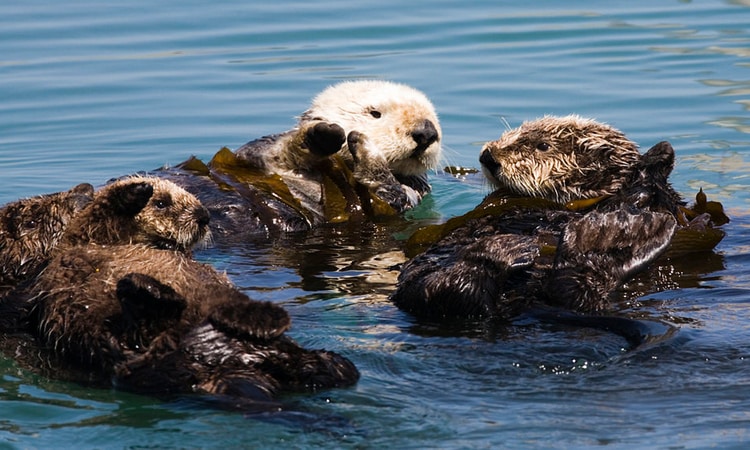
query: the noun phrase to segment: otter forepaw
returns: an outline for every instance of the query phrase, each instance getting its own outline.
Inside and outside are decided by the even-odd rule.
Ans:
[[[116,293],[125,316],[131,320],[136,321],[143,318],[160,319],[165,319],[178,317],[186,307],[187,301],[169,286],[148,275],[137,273],[131,273],[122,278],[117,282]]]
[[[324,122],[319,122],[306,130],[304,144],[311,153],[321,156],[327,156],[335,153],[340,150],[346,139],[346,135],[344,129],[340,126],[334,123]]]
[[[358,131],[351,131],[346,138],[348,149],[356,163],[360,162],[360,157],[363,151],[366,151],[365,145],[366,141],[366,136]]]
[[[209,319],[213,325],[231,334],[241,334],[262,339],[270,339],[278,337],[290,327],[291,321],[286,311],[282,308],[270,302],[260,302],[238,297],[215,306],[209,315]]]

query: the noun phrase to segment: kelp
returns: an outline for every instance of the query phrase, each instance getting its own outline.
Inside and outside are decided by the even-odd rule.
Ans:
[[[387,203],[356,180],[346,161],[337,154],[321,161],[315,168],[320,177],[320,186],[322,195],[324,220],[329,223],[339,223],[381,217],[391,217],[399,214]],[[313,212],[304,207],[280,175],[266,173],[238,158],[230,149],[222,147],[207,164],[193,156],[176,167],[196,175],[210,177],[223,191],[234,191],[249,198],[248,186],[255,188],[287,205],[311,223],[315,222]]]
[[[729,217],[725,214],[722,203],[715,201],[708,201],[706,195],[701,188],[696,195],[694,204],[689,207],[680,207],[680,213],[677,218],[679,226],[665,255],[671,257],[690,253],[713,250],[725,235],[724,231],[716,227],[726,224],[730,221]]]
[[[469,221],[487,216],[495,216],[500,217],[518,209],[564,209],[563,205],[546,199],[527,197],[508,197],[505,192],[498,190],[490,194],[476,207],[463,215],[451,218],[441,224],[428,225],[417,229],[406,241],[405,250],[407,256],[412,257],[420,253],[458,228],[466,225]]]
[[[488,216],[499,217],[522,210],[562,210],[584,212],[609,197],[606,196],[571,201],[563,204],[544,199],[529,197],[512,197],[504,190],[496,190],[485,198],[477,207],[461,216],[454,217],[441,224],[428,225],[417,229],[405,242],[405,252],[409,258],[422,252],[458,228],[466,225],[469,221]],[[673,256],[696,252],[711,251],[724,238],[725,232],[717,227],[727,223],[729,219],[724,212],[722,203],[715,201],[708,201],[705,193],[701,189],[696,195],[695,203],[690,206],[680,206],[677,220],[679,224],[666,255]],[[553,247],[546,250],[547,254],[554,251]]]
[[[446,166],[443,170],[444,172],[454,176],[461,176],[465,175],[478,173],[480,171],[477,169],[472,167],[454,166]]]

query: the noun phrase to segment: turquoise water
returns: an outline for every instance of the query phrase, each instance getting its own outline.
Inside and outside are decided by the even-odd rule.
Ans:
[[[0,441],[10,448],[48,448],[74,444],[89,448],[307,448],[450,448],[545,447],[677,448],[740,447],[750,439],[750,219],[750,114],[750,3],[745,1],[515,2],[405,2],[390,0],[299,2],[128,2],[126,7],[99,2],[57,1],[0,2],[0,202],[68,188],[82,181],[101,184],[112,177],[180,162],[192,154],[208,159],[220,146],[236,147],[253,138],[289,128],[317,92],[341,79],[380,78],[406,83],[426,92],[440,113],[446,154],[444,163],[476,167],[479,148],[508,127],[542,115],[576,113],[612,123],[646,148],[663,139],[671,141],[677,152],[674,186],[690,197],[701,187],[726,206],[733,219],[717,252],[674,263],[674,288],[646,295],[633,302],[633,309],[670,318],[679,331],[656,345],[627,354],[620,339],[604,333],[520,323],[503,329],[458,333],[421,326],[386,301],[395,274],[384,269],[399,258],[392,231],[374,227],[353,232],[205,250],[197,256],[225,271],[252,297],[282,303],[293,317],[292,335],[304,345],[339,351],[352,359],[362,371],[362,380],[353,388],[287,397],[290,412],[260,417],[220,410],[191,399],[169,402],[53,381],[20,370],[11,359],[0,359]],[[434,193],[415,214],[415,221],[435,221],[463,213],[478,203],[489,188],[479,180],[457,181],[438,173],[432,175]]]

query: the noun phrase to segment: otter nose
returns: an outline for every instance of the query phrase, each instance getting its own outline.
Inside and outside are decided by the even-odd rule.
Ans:
[[[414,152],[414,156],[418,156],[423,153],[429,146],[438,140],[439,134],[434,124],[426,118],[419,126],[412,130],[411,135],[413,139],[417,144],[417,146]]]
[[[199,207],[194,211],[194,215],[195,219],[200,227],[204,227],[208,225],[210,221],[210,216],[208,212],[204,207]]]
[[[500,166],[494,158],[491,153],[489,149],[485,149],[481,152],[479,160],[482,166],[492,173],[496,173]]]

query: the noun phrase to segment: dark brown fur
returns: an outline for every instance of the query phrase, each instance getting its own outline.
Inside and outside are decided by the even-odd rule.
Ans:
[[[94,189],[90,184],[81,184],[68,191],[31,197],[6,204],[0,210],[0,293],[35,275],[48,259],[60,240],[65,230],[75,214],[91,201]]]
[[[683,202],[667,181],[674,163],[674,151],[667,141],[657,144],[644,155],[637,154],[634,144],[628,145],[627,158],[618,159],[612,156],[625,142],[620,134],[610,134],[617,141],[609,144],[595,139],[586,141],[586,130],[595,129],[601,132],[605,127],[585,120],[586,128],[549,135],[550,125],[581,126],[578,118],[545,118],[543,122],[533,122],[520,129],[508,132],[511,143],[503,150],[527,161],[512,165],[494,142],[481,151],[484,170],[497,182],[508,171],[516,185],[501,184],[513,194],[521,193],[520,185],[535,188],[523,194],[539,197],[536,207],[529,208],[528,200],[520,199],[522,206],[514,207],[512,198],[499,215],[475,216],[493,202],[502,205],[507,192],[499,190],[489,196],[463,224],[403,266],[396,290],[390,298],[401,308],[419,316],[441,320],[459,317],[495,317],[507,320],[536,305],[561,307],[581,313],[601,313],[611,308],[610,297],[617,288],[659,256],[669,245],[677,225],[676,215]],[[537,169],[534,162],[541,158],[581,161],[583,150],[571,142],[598,142],[588,157],[600,158],[602,177],[572,169],[568,177],[557,177],[555,189],[544,191],[547,179],[533,179]],[[578,210],[575,200],[599,197],[589,209]],[[615,165],[621,170],[607,172],[601,166]],[[573,201],[568,207],[550,200]],[[583,190],[573,189],[572,182]],[[561,166],[548,164],[556,170]],[[540,145],[549,142],[556,145]]]
[[[78,381],[105,383],[112,381],[119,387],[152,395],[196,392],[239,397],[245,401],[268,402],[280,391],[350,385],[358,379],[358,372],[351,362],[335,353],[302,349],[283,334],[291,324],[287,314],[280,306],[251,300],[209,266],[193,261],[187,250],[204,235],[206,215],[195,198],[168,181],[137,177],[113,183],[102,189],[69,229],[54,258],[23,294],[29,313],[29,328],[47,354],[46,365],[57,367],[57,376]]]
[[[480,160],[485,175],[495,186],[519,195],[546,199],[562,203],[583,199],[614,195],[629,187],[637,177],[641,159],[637,145],[618,130],[605,124],[576,116],[555,117],[548,116],[532,121],[526,122],[518,128],[507,131],[500,139],[487,143],[481,151]],[[672,162],[663,165],[668,174],[672,169]],[[665,175],[664,180],[666,190],[669,186]],[[662,153],[673,160],[673,152],[669,155]]]

